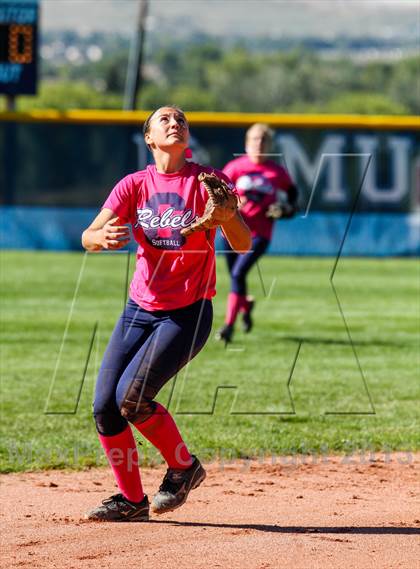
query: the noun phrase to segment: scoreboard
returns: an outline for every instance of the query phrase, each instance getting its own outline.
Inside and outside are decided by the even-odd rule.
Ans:
[[[37,85],[38,24],[39,10],[38,1],[28,1],[22,0],[18,1],[0,0],[0,93],[9,95],[28,94],[35,94]]]

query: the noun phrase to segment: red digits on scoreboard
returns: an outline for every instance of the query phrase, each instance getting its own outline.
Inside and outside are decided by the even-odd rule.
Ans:
[[[9,39],[9,59],[10,63],[17,63],[22,64],[31,63],[33,58],[32,47],[33,28],[29,25],[17,25],[15,24],[10,26]]]

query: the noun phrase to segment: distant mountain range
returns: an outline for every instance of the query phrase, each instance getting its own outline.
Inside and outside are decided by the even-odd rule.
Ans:
[[[355,38],[367,36],[391,40],[398,38],[411,44],[419,42],[420,30],[420,16],[418,0],[270,0],[149,0],[148,26],[150,33],[163,35],[175,39],[186,39],[192,34],[201,33],[225,37],[279,39],[283,37],[316,37],[331,40],[339,36]],[[140,0],[41,0],[42,27],[46,30],[73,30],[83,34],[99,31],[130,35],[134,32]]]

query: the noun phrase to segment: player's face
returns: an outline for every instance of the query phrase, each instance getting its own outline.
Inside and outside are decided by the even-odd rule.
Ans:
[[[265,131],[261,129],[256,128],[250,130],[247,134],[246,139],[246,143],[245,148],[246,152],[252,161],[258,163],[264,162],[267,158],[266,154],[269,152],[270,146],[270,141]]]
[[[185,149],[188,145],[189,133],[188,124],[183,113],[170,107],[162,107],[156,111],[151,120],[149,130],[145,137],[145,141],[152,149],[159,148],[169,150],[172,148],[180,148]]]

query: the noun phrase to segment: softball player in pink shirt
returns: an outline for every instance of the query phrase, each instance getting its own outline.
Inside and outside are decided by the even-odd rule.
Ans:
[[[127,176],[115,186],[99,214],[82,235],[82,244],[87,251],[114,250],[123,248],[129,241],[129,223],[138,246],[135,273],[130,286],[129,300],[113,332],[104,356],[97,380],[93,410],[98,436],[113,472],[120,492],[105,500],[86,515],[87,519],[99,521],[147,521],[149,517],[149,500],[142,487],[137,450],[131,427],[135,428],[159,450],[169,468],[152,502],[152,510],[158,514],[174,510],[184,503],[191,489],[198,487],[205,478],[205,471],[199,460],[190,453],[171,415],[155,398],[162,387],[202,349],[210,333],[212,321],[212,298],[215,294],[215,256],[214,241],[216,230],[198,231],[185,238],[183,231],[202,214],[209,196],[197,179],[200,172],[214,172],[230,184],[225,174],[184,159],[189,139],[189,127],[183,111],[174,106],[158,108],[145,122],[143,130],[146,143],[153,154],[155,163],[144,170]],[[237,211],[221,228],[234,251],[247,251],[251,244],[250,231]]]
[[[297,200],[297,189],[286,170],[267,156],[272,143],[273,132],[266,124],[256,123],[249,128],[246,134],[245,145],[246,154],[227,163],[223,171],[235,185],[241,200],[241,215],[251,230],[252,238],[251,250],[241,255],[232,249],[227,239],[224,244],[227,264],[231,280],[231,290],[228,296],[224,326],[216,333],[216,338],[227,343],[232,340],[235,322],[239,313],[242,313],[242,324],[245,332],[250,332],[253,324],[251,313],[255,303],[253,297],[248,296],[246,278],[248,273],[260,257],[267,251],[271,238],[275,219],[292,217],[295,213]]]

